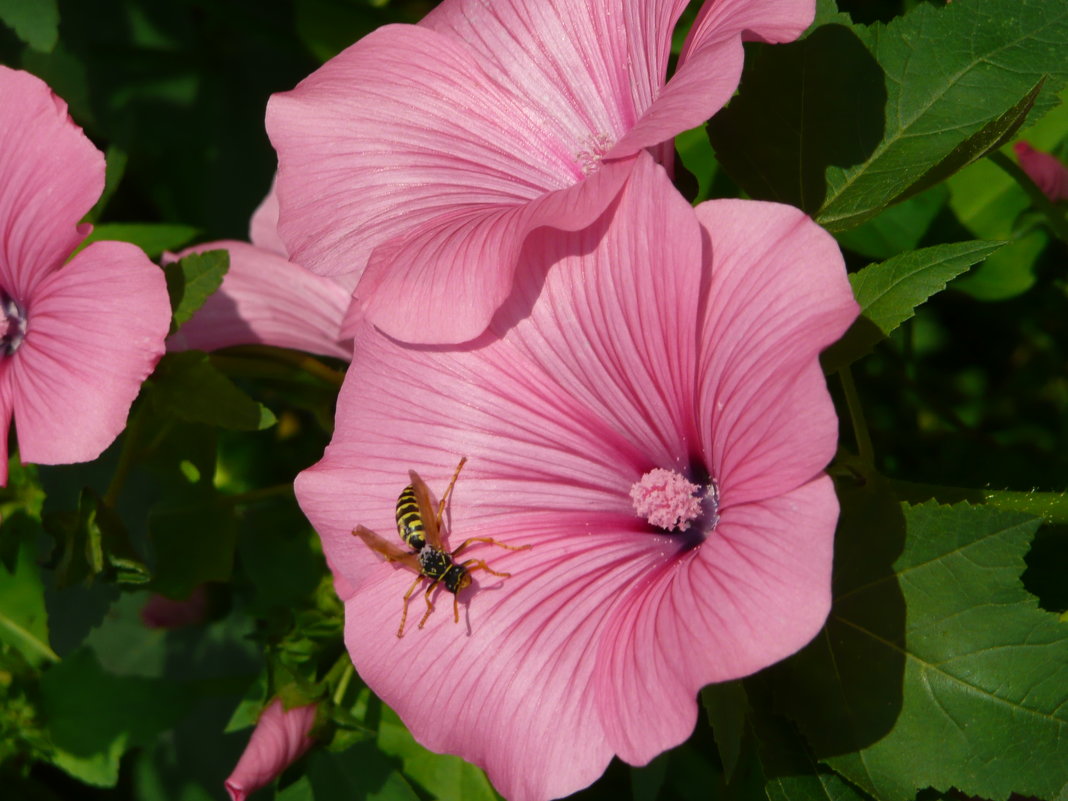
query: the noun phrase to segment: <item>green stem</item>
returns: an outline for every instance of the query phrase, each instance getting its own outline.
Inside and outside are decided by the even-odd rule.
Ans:
[[[898,497],[913,504],[932,499],[945,503],[965,501],[978,504],[987,504],[1000,509],[1024,512],[1041,518],[1048,524],[1068,524],[1068,492],[1021,491],[959,488],[891,480],[891,485]]]
[[[136,447],[140,440],[146,417],[144,400],[142,400],[131,415],[126,429],[120,454],[118,464],[103,497],[105,504],[114,509],[123,485],[138,454]]]
[[[336,690],[333,696],[333,701],[335,706],[340,706],[355,673],[354,667],[350,660],[348,661],[343,671]],[[348,659],[347,653],[342,657]]]
[[[874,465],[874,450],[860,400],[848,366],[844,366],[837,372],[843,388],[861,463],[867,465]]]
[[[1044,214],[1051,229],[1057,238],[1068,244],[1068,221],[1063,211],[1047,198],[1041,190],[1019,165],[1002,152],[996,152],[988,158],[1016,181],[1027,194],[1035,207]]]

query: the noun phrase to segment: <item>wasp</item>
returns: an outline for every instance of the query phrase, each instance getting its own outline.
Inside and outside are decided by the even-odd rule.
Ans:
[[[435,608],[430,594],[440,584],[454,595],[454,622],[459,622],[458,593],[471,584],[471,571],[481,570],[502,578],[508,578],[511,574],[493,570],[484,560],[471,558],[459,563],[455,558],[472,543],[481,542],[512,550],[528,550],[531,545],[517,546],[507,545],[489,537],[474,537],[466,539],[453,551],[447,551],[442,540],[443,516],[459,474],[467,460],[462,457],[445,492],[435,510],[428,487],[414,470],[409,471],[410,483],[399,495],[396,506],[396,523],[400,539],[412,550],[406,551],[360,524],[351,532],[389,562],[398,562],[418,574],[404,596],[403,612],[396,637],[403,638],[409,602],[418,585],[425,580],[429,581],[424,596],[428,608],[417,626],[422,629]]]

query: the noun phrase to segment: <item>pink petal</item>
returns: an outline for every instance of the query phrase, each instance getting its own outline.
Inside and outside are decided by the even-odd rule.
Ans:
[[[652,147],[704,122],[722,108],[738,88],[744,57],[742,42],[754,40],[776,43],[793,41],[811,24],[815,13],[815,0],[708,0],[700,10],[681,53],[675,74],[641,106],[642,116],[609,154],[609,158],[626,156],[644,148]]]
[[[626,762],[643,765],[668,746],[684,741],[692,731],[698,711],[695,695],[705,684],[747,676],[796,652],[815,636],[823,625],[830,608],[833,537],[839,509],[830,478],[825,476],[776,498],[724,510],[713,534],[679,563],[666,568],[651,562],[642,574],[648,580],[627,590],[613,611],[613,626],[607,631],[597,670],[600,710],[612,748]]]
[[[7,485],[9,456],[8,451],[8,439],[13,410],[12,391],[7,368],[10,361],[4,360],[0,365],[0,488]]]
[[[836,241],[796,208],[777,204],[720,199],[702,204],[695,211],[711,242],[711,282],[704,326],[699,419],[714,421],[710,430],[704,431],[706,453],[722,491],[721,508],[780,495],[812,479],[832,458],[836,447],[838,422],[817,359],[818,353],[840,337],[859,313]]]
[[[249,234],[251,243],[260,248],[268,250],[283,256],[287,255],[286,248],[277,231],[279,208],[275,180],[273,180],[267,195],[254,212],[250,220],[250,229]]]
[[[340,328],[350,301],[350,291],[335,280],[315,275],[271,251],[242,242],[224,241],[202,244],[184,251],[180,256],[216,249],[227,249],[230,255],[230,266],[221,286],[204,304],[167,342],[168,350],[210,350],[242,344],[265,344],[345,359],[351,358],[351,342],[342,338]]]
[[[1068,167],[1053,155],[1037,150],[1025,141],[1019,141],[1014,144],[1014,150],[1024,171],[1052,203],[1068,199]]]
[[[28,330],[25,339],[10,359],[3,379],[10,383],[20,454],[25,462],[51,464],[94,460],[123,429],[131,403],[161,355],[170,317],[170,305],[162,271],[134,246],[116,242],[96,242],[86,248],[60,270],[43,278],[27,304]]]
[[[77,225],[101,195],[104,183],[104,158],[68,116],[66,104],[52,93],[45,83],[30,74],[0,66],[0,106],[4,110],[0,118],[0,231],[0,283],[8,293],[20,299],[26,299],[40,280],[59,267],[89,231],[89,227]]]
[[[238,763],[225,783],[225,787],[232,801],[243,801],[249,794],[271,782],[287,767],[307,751],[315,743],[308,735],[315,721],[316,704],[286,709],[280,699],[276,698],[264,710]]]
[[[362,312],[385,333],[412,343],[464,342],[484,332],[493,315],[511,291],[518,258],[528,233],[544,225],[566,230],[577,230],[593,222],[618,190],[633,165],[624,162],[603,166],[597,173],[576,186],[552,192],[522,206],[476,207],[434,221],[403,240],[395,240],[375,251],[355,295],[365,300]]]

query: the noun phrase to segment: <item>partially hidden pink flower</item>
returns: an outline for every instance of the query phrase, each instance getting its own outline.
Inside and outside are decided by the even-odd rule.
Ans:
[[[748,675],[798,650],[822,627],[829,608],[833,533],[839,511],[831,480],[822,471],[836,450],[837,421],[817,355],[844,332],[858,312],[835,241],[795,208],[756,201],[718,200],[691,209],[650,156],[642,156],[614,208],[581,233],[537,232],[525,244],[523,278],[482,339],[458,349],[404,346],[363,322],[356,335],[354,363],[339,397],[334,437],[321,461],[297,476],[296,497],[319,533],[346,609],[346,644],[360,676],[396,711],[421,744],[479,764],[509,801],[533,801],[564,796],[594,781],[614,755],[638,765],[689,737],[697,716],[696,692],[704,685]],[[460,456],[467,456],[446,516],[450,549],[471,537],[491,537],[522,552],[477,542],[463,553],[511,577],[478,571],[460,596],[460,624],[453,623],[451,596],[438,589],[435,610],[421,630],[416,623],[425,610],[421,590],[413,594],[407,634],[395,636],[411,571],[383,560],[351,531],[360,523],[395,543],[394,505],[413,468],[440,497]]]
[[[184,250],[174,258],[219,249],[228,250],[230,265],[222,284],[184,325],[167,340],[168,349],[174,351],[197,349],[208,351],[238,345],[264,344],[349,360],[352,352],[351,338],[342,335],[342,326],[355,282],[354,276],[325,277],[314,274],[288,259],[276,229],[278,205],[273,189],[253,215],[250,225],[251,243],[229,240],[204,243]]]
[[[140,610],[141,621],[147,628],[171,629],[194,625],[204,622],[208,614],[209,600],[206,585],[200,584],[193,589],[187,599],[174,599],[154,593]]]
[[[95,459],[124,428],[131,403],[161,355],[171,315],[163,272],[133,245],[119,242],[95,242],[71,257],[92,226],[79,223],[100,196],[104,185],[104,158],[68,116],[66,105],[38,77],[0,66],[0,464],[0,483],[7,483],[7,433],[13,418],[22,461],[56,465]]]
[[[315,721],[316,704],[286,709],[281,699],[275,698],[263,711],[246,747],[233,771],[224,783],[232,801],[243,801],[249,794],[271,782],[313,745],[314,741],[309,735]]]
[[[1014,143],[1014,150],[1024,171],[1049,200],[1056,202],[1068,199],[1068,166],[1051,154],[1037,150],[1027,142],[1022,140]]]
[[[615,197],[639,152],[651,148],[663,163],[669,160],[671,138],[705,121],[726,103],[737,87],[742,69],[742,40],[789,41],[813,20],[814,0],[709,0],[700,11],[670,81],[667,76],[672,32],[687,0],[445,0],[418,25],[390,25],[373,32],[321,67],[291,91],[271,97],[266,127],[279,156],[280,235],[293,259],[327,276],[355,271],[361,277],[356,294],[370,320],[388,334],[412,343],[462,342],[479,335],[512,289],[519,251],[527,235],[543,225],[574,232],[593,222]]]

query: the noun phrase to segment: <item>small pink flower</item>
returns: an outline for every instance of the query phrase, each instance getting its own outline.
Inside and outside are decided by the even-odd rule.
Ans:
[[[94,460],[124,428],[131,403],[161,355],[171,315],[163,273],[137,247],[121,242],[94,242],[74,257],[70,256],[92,228],[79,222],[99,197],[104,187],[104,158],[68,116],[66,105],[37,77],[0,66],[0,408],[0,484],[7,482],[7,432],[14,417],[20,456],[25,462],[57,464]]]
[[[737,89],[743,61],[742,40],[780,42],[795,39],[813,19],[814,0],[711,0],[701,9],[670,81],[667,77],[672,32],[687,0],[445,0],[419,25],[390,25],[375,31],[321,67],[290,92],[275,95],[268,104],[267,129],[279,156],[280,234],[294,260],[326,276],[356,271],[361,278],[356,292],[372,322],[386,333],[412,343],[462,342],[481,334],[512,288],[519,252],[527,235],[541,226],[577,231],[594,221],[615,197],[639,152],[649,148],[668,164],[673,136],[712,117]]]
[[[315,741],[308,736],[316,718],[316,704],[286,709],[280,699],[275,698],[263,711],[247,745],[232,773],[224,783],[232,801],[243,801],[249,794],[271,782],[313,745]]]
[[[1014,150],[1024,171],[1052,203],[1068,199],[1068,167],[1053,155],[1037,150],[1025,141],[1019,141],[1014,144]]]
[[[168,350],[175,351],[198,349],[208,351],[236,345],[261,344],[287,348],[348,360],[352,353],[351,337],[342,336],[341,330],[355,281],[353,276],[321,277],[290,261],[277,234],[277,200],[273,189],[253,215],[250,226],[251,244],[230,240],[205,243],[182,251],[175,258],[222,248],[229,252],[230,266],[221,286],[181,328],[167,340]]]
[[[140,616],[143,624],[149,628],[172,629],[203,623],[206,618],[208,610],[208,596],[206,586],[201,584],[195,587],[186,599],[176,600],[157,594],[152,595],[141,609]]]
[[[534,233],[524,248],[525,276],[484,337],[461,349],[406,347],[363,322],[357,331],[354,363],[339,398],[335,434],[322,460],[296,478],[297,499],[319,533],[346,609],[346,644],[360,676],[397,712],[423,746],[456,754],[486,769],[492,782],[509,801],[537,801],[566,795],[594,781],[614,755],[638,765],[684,740],[694,728],[700,687],[752,673],[798,650],[821,629],[830,605],[831,559],[838,504],[824,468],[835,452],[838,425],[817,355],[843,333],[858,313],[835,241],[794,207],[725,199],[690,208],[649,156],[642,156],[613,210],[581,233]],[[394,505],[413,468],[440,497],[461,455],[468,457],[446,515],[450,548],[470,537],[491,537],[522,552],[477,543],[464,552],[510,577],[479,572],[460,596],[461,623],[453,622],[451,598],[439,589],[426,627],[395,636],[411,571],[382,561],[352,530],[359,523],[395,542]],[[422,592],[414,593],[411,609],[422,616]]]

